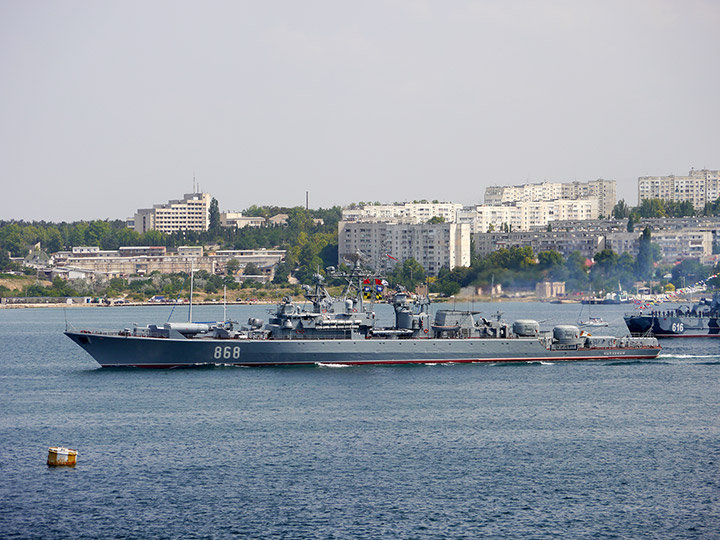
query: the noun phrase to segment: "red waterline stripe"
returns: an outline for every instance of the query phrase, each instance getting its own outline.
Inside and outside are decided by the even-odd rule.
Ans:
[[[546,357],[536,358],[466,359],[442,360],[414,360],[358,361],[316,362],[287,362],[257,363],[233,363],[229,365],[247,367],[291,366],[308,365],[372,365],[427,364],[474,363],[513,363],[547,361],[563,361],[618,360],[649,359],[655,359],[657,355],[635,355],[633,356],[591,356],[550,358]],[[207,365],[222,365],[220,364],[208,363],[206,364],[154,364],[102,365],[102,367],[126,367],[149,368],[168,368],[189,367]]]

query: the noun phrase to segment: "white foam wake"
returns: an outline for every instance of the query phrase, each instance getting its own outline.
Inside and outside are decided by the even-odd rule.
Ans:
[[[315,365],[319,367],[332,368],[345,368],[352,367],[348,364],[336,363],[316,362]]]
[[[664,353],[658,354],[658,358],[664,358],[687,359],[708,359],[706,358],[720,359],[720,355],[696,355],[680,354]]]

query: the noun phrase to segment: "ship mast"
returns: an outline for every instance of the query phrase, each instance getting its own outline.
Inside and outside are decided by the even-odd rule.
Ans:
[[[190,292],[189,311],[189,315],[188,322],[192,322],[193,295],[194,289],[194,257],[191,261],[191,276]]]

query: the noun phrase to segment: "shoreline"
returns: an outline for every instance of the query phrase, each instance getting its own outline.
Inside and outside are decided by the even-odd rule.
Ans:
[[[26,303],[0,304],[0,309],[24,309],[47,308],[112,308],[135,307],[157,307],[161,306],[170,307],[188,307],[189,303],[183,303],[141,302],[128,302],[120,304],[86,303],[42,302],[44,303]],[[439,305],[448,305],[454,303],[495,303],[518,302],[524,303],[537,302],[547,302],[533,297],[503,298],[493,298],[479,297],[465,297],[434,299],[433,303]],[[226,306],[241,305],[275,305],[281,300],[267,301],[238,301],[226,302]],[[222,306],[223,302],[200,301],[193,302],[193,306]],[[384,301],[375,303],[388,304]],[[294,301],[302,302],[301,298]]]

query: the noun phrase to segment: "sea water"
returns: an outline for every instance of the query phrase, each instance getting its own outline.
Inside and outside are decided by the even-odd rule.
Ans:
[[[103,369],[61,333],[66,325],[112,329],[168,320],[170,307],[143,307],[0,310],[0,534],[0,538],[286,538],[290,539],[597,538],[720,538],[720,339],[664,341],[661,357],[655,361],[566,363],[266,368],[209,367],[171,370]],[[481,310],[486,317],[501,309],[507,318],[537,318],[544,327],[576,321],[579,305],[502,303],[456,306]],[[47,448],[58,444],[79,450],[75,468],[48,468]],[[594,314],[612,322],[608,329],[592,329],[592,334],[623,333],[622,306],[593,306]],[[262,306],[231,306],[227,315],[238,320],[268,316]],[[221,319],[222,307],[195,307],[194,320]],[[173,321],[188,317],[186,306],[172,313]],[[392,312],[381,306],[380,317],[390,323]]]

